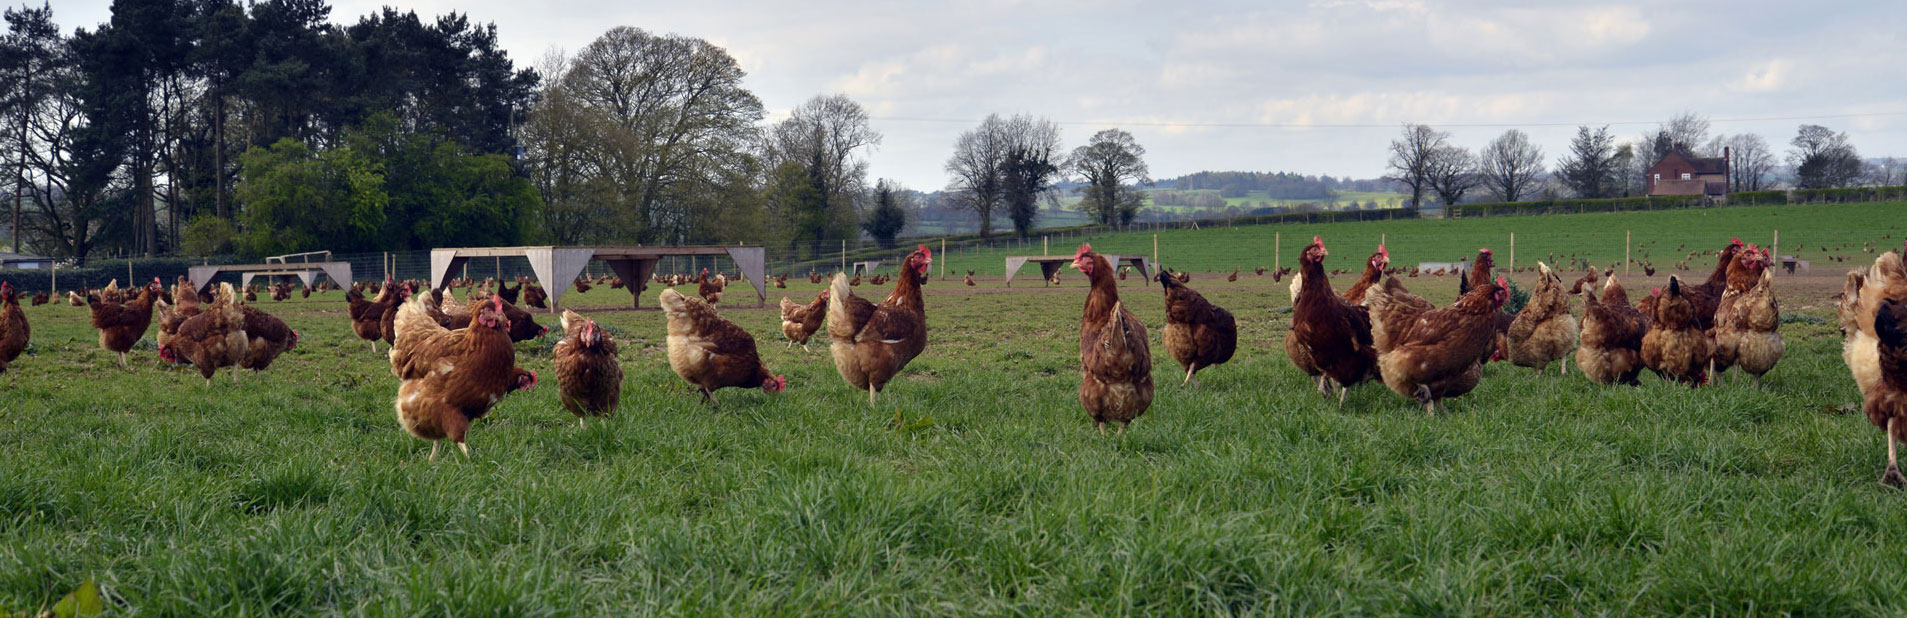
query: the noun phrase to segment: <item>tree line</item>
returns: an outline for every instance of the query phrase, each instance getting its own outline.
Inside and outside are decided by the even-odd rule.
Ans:
[[[1774,148],[1757,134],[1711,135],[1709,120],[1696,113],[1681,113],[1634,140],[1619,142],[1607,127],[1581,126],[1553,170],[1546,168],[1544,152],[1521,130],[1509,129],[1475,151],[1451,143],[1449,133],[1424,124],[1407,124],[1399,138],[1390,142],[1387,178],[1407,194],[1406,208],[1418,208],[1432,196],[1446,207],[1483,194],[1487,200],[1508,202],[1565,197],[1602,198],[1642,195],[1647,191],[1647,170],[1677,148],[1696,158],[1727,158],[1730,192],[1770,190],[1784,181],[1798,189],[1835,188],[1862,184],[1891,185],[1906,181],[1900,164],[1891,158],[1863,161],[1846,134],[1813,124],[1800,125],[1785,156],[1788,168],[1781,168]]]

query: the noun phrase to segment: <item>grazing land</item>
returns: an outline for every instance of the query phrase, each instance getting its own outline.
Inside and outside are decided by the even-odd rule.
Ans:
[[[822,289],[797,275],[762,308],[725,308],[723,313],[757,335],[769,366],[789,379],[783,394],[726,390],[712,409],[668,369],[661,313],[626,310],[628,292],[603,288],[564,299],[597,317],[618,337],[627,378],[620,415],[582,427],[557,403],[548,338],[518,344],[519,363],[545,377],[537,391],[513,394],[470,432],[473,457],[425,461],[430,445],[401,431],[390,404],[398,386],[387,361],[351,334],[341,293],[255,304],[286,319],[304,338],[267,373],[203,384],[195,372],[162,366],[149,342],[136,351],[130,372],[117,369],[79,307],[27,307],[33,344],[0,380],[0,613],[41,611],[91,576],[117,610],[138,615],[1133,615],[1898,615],[1907,612],[1906,494],[1879,486],[1885,440],[1857,410],[1829,300],[1846,270],[1900,244],[1899,203],[1299,226],[1236,227],[1159,233],[1163,262],[1197,272],[1190,285],[1239,317],[1240,354],[1187,390],[1158,342],[1163,310],[1159,287],[1130,277],[1120,292],[1151,331],[1159,396],[1123,437],[1098,436],[1076,399],[1083,279],[1069,270],[1058,287],[998,284],[1003,250],[944,255],[952,277],[925,286],[930,344],[872,409],[837,376],[824,346],[785,348],[773,304],[782,293],[805,300]],[[1624,229],[1660,271],[1629,288],[1661,284],[1688,250],[1717,249],[1734,236],[1766,245],[1775,229],[1814,264],[1808,276],[1777,277],[1788,355],[1758,386],[1741,380],[1693,390],[1646,376],[1640,388],[1609,388],[1501,364],[1488,366],[1481,386],[1437,418],[1376,384],[1355,388],[1343,408],[1321,398],[1283,355],[1288,288],[1250,269],[1273,264],[1271,234],[1282,233],[1285,267],[1314,233],[1332,248],[1327,267],[1355,271],[1384,234],[1396,265],[1453,260],[1490,245],[1507,264],[1508,233],[1517,233],[1518,267],[1554,255],[1608,267],[1621,259]],[[1087,237],[1102,252],[1151,252],[1151,232]],[[1423,276],[1404,282],[1439,303],[1455,297],[1456,278]],[[1705,277],[1715,258],[1699,255],[1687,271]],[[973,288],[956,276],[970,268],[984,274]],[[863,284],[854,293],[880,298],[887,290]],[[1051,249],[1070,255],[1079,237]],[[733,287],[723,306],[749,295]]]

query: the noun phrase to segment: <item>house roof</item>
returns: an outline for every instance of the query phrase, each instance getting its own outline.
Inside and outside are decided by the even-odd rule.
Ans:
[[[0,252],[0,262],[31,261],[51,261],[53,258],[48,257],[14,253]]]
[[[1655,166],[1660,166],[1674,158],[1678,158],[1687,163],[1692,170],[1694,174],[1727,174],[1727,159],[1723,157],[1714,157],[1710,158],[1696,157],[1683,145],[1678,143],[1667,152],[1656,162]]]
[[[1725,195],[1727,192],[1727,183],[1724,181],[1706,181],[1704,188],[1705,195]]]

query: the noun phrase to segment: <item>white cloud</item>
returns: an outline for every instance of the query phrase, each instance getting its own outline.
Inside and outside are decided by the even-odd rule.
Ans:
[[[1781,89],[1788,74],[1790,63],[1782,59],[1774,59],[1752,69],[1731,85],[1731,90],[1746,93],[1765,93],[1774,92]]]

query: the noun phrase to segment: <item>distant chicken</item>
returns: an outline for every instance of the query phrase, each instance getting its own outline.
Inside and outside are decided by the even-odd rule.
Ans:
[[[1384,382],[1393,392],[1423,404],[1427,412],[1434,414],[1444,400],[1466,394],[1479,383],[1483,363],[1494,347],[1496,328],[1494,316],[1508,299],[1508,288],[1500,276],[1496,281],[1475,285],[1452,306],[1435,309],[1417,316],[1415,323],[1394,342],[1394,347],[1380,357],[1379,363]]]
[[[100,343],[102,347],[119,355],[119,367],[127,368],[127,354],[138,341],[144,336],[151,324],[153,304],[157,299],[161,283],[156,277],[152,283],[144,287],[137,297],[122,304],[101,299],[87,299],[91,314],[91,325],[100,331]],[[112,297],[124,297],[115,290]]]
[[[665,288],[659,294],[659,303],[668,320],[667,348],[670,366],[682,379],[699,388],[705,401],[716,403],[714,391],[727,387],[758,388],[769,394],[779,393],[786,388],[786,379],[769,371],[760,360],[753,335],[718,314],[713,307],[700,298],[683,295],[672,288]]]
[[[554,348],[553,353],[561,402],[564,407],[579,418],[579,424],[586,428],[586,417],[612,415],[618,407],[624,375],[617,358],[617,348],[615,340],[593,320],[565,309],[560,320],[565,337]]]
[[[977,286],[976,282],[971,273],[970,273],[965,276],[964,282],[968,286]]]
[[[1092,252],[1089,244],[1083,244],[1076,253],[1073,266],[1087,276],[1091,284],[1082,320],[1080,346],[1082,377],[1079,393],[1082,404],[1103,436],[1107,423],[1120,423],[1119,432],[1149,408],[1154,396],[1150,350],[1145,327],[1120,301],[1111,263],[1101,255]]]
[[[391,303],[384,308],[379,324],[379,329],[385,342],[394,345],[396,329],[395,320],[401,308],[414,295],[415,289],[409,282],[401,282],[385,287],[394,289],[394,294],[390,297]]]
[[[1351,304],[1332,290],[1322,262],[1329,253],[1320,237],[1314,237],[1314,241],[1300,254],[1299,287],[1293,306],[1291,331],[1286,344],[1287,353],[1302,370],[1307,362],[1317,369],[1319,390],[1328,395],[1335,381],[1341,406],[1350,387],[1377,377],[1377,352],[1373,346],[1370,313],[1367,308]]]
[[[592,287],[586,278],[578,276],[573,283],[575,290],[579,293],[587,293]]]
[[[1642,341],[1649,329],[1651,318],[1629,304],[1625,291],[1612,273],[1603,284],[1603,298],[1598,302],[1593,285],[1585,284],[1583,290],[1585,308],[1580,330],[1580,343],[1576,354],[1579,368],[1592,382],[1605,385],[1616,384],[1639,385],[1637,378],[1644,367],[1641,356]]]
[[[183,321],[168,343],[159,348],[159,356],[168,362],[191,362],[210,386],[214,373],[225,367],[233,367],[233,382],[238,382],[238,367],[248,353],[249,339],[244,329],[245,318],[236,301],[237,293],[229,283],[221,283],[214,301],[202,307],[200,313]]]
[[[1194,381],[1197,370],[1228,362],[1235,352],[1237,344],[1237,327],[1233,314],[1209,302],[1196,291],[1177,282],[1168,271],[1162,269],[1156,278],[1164,288],[1166,315],[1166,323],[1162,332],[1162,340],[1168,352],[1186,371],[1181,387]]]
[[[17,359],[30,341],[30,328],[26,317],[18,302],[18,292],[7,282],[0,282],[0,373],[4,373],[13,361]]]
[[[1230,274],[1227,278],[1227,282],[1236,282],[1238,278],[1239,272],[1239,268],[1235,266],[1234,272]]]
[[[540,285],[527,282],[521,285],[524,304],[534,308],[543,309],[548,309],[547,303],[548,295]]]
[[[795,304],[787,296],[780,300],[781,330],[789,342],[788,346],[801,345],[805,350],[812,335],[819,330],[825,320],[830,290],[824,289],[816,296],[815,300],[806,305]]]
[[[34,306],[46,305],[52,299],[47,291],[42,290],[32,295],[31,304]]]
[[[870,407],[875,406],[878,393],[914,358],[924,350],[927,342],[927,331],[921,287],[932,262],[930,248],[920,245],[903,260],[900,276],[892,292],[878,305],[852,294],[846,274],[836,274],[831,283],[826,322],[831,342],[832,356],[839,374],[855,389],[868,391]]]
[[[1390,262],[1390,257],[1386,248],[1381,243],[1377,250],[1368,258],[1366,266],[1360,277],[1344,294],[1345,299],[1352,304],[1361,305],[1365,304],[1365,297],[1369,288],[1378,284]]]
[[[701,273],[701,280],[698,284],[698,296],[711,305],[720,303],[721,295],[724,287],[719,275],[715,278],[709,278],[708,269],[704,268]]]
[[[478,308],[469,326],[458,330],[446,329],[429,316],[430,294],[418,294],[401,306],[395,322],[396,336],[389,357],[394,375],[402,381],[394,405],[401,425],[415,437],[433,441],[430,460],[436,459],[439,441],[446,438],[455,442],[466,457],[470,454],[465,439],[470,423],[486,414],[503,397],[513,391],[533,389],[537,382],[536,373],[515,366],[515,349],[504,329],[507,323],[500,298]]]
[[[1645,365],[1663,378],[1695,386],[1703,385],[1707,380],[1706,372],[1712,353],[1712,345],[1708,334],[1699,327],[1698,310],[1678,276],[1671,275],[1668,287],[1663,294],[1655,297],[1650,329],[1643,339],[1641,353]]]
[[[1509,325],[1507,360],[1513,364],[1545,372],[1551,362],[1560,361],[1559,374],[1567,374],[1568,354],[1577,347],[1579,328],[1577,320],[1570,312],[1569,297],[1562,285],[1561,278],[1544,263],[1538,262],[1540,281],[1529,301]]]
[[[389,284],[391,278],[387,277],[387,285],[382,286],[374,300],[366,301],[359,286],[355,284],[346,293],[347,306],[354,333],[360,338],[368,341],[374,353],[377,353],[377,342],[384,338],[383,317],[389,309],[398,306],[395,298],[396,286]]]

